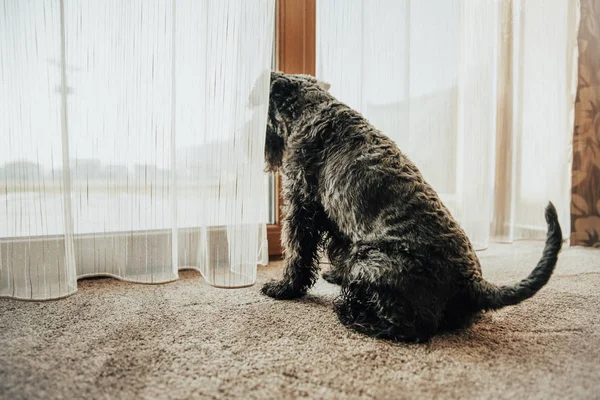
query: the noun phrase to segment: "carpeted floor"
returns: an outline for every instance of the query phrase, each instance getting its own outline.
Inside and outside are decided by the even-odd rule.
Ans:
[[[368,338],[344,329],[337,321],[330,304],[338,289],[321,280],[308,298],[299,301],[277,302],[259,295],[259,284],[247,289],[229,290],[210,288],[195,271],[183,272],[178,282],[157,286],[138,285],[107,279],[81,281],[78,294],[60,301],[37,303],[0,299],[0,399],[82,398],[241,398],[245,399],[330,398],[462,398],[600,398],[600,250],[572,248],[563,252],[556,272],[549,285],[530,301],[484,316],[479,323],[466,331],[436,337],[429,344],[414,345],[396,344]],[[541,255],[542,243],[520,242],[513,245],[496,245],[480,254],[486,278],[504,284],[526,276]],[[281,275],[280,262],[259,270],[259,282]]]

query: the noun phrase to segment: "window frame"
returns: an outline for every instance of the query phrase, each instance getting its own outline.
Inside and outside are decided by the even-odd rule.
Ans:
[[[275,38],[276,64],[275,69],[286,73],[315,75],[316,69],[316,0],[277,0],[276,7],[276,33]],[[274,186],[275,224],[267,225],[267,234],[270,257],[279,257],[284,253],[281,244],[281,223],[283,218],[282,211],[283,200],[282,195],[282,183],[281,176],[278,172],[274,178]]]

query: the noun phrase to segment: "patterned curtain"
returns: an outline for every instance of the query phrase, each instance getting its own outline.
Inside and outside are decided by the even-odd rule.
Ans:
[[[579,48],[579,75],[577,97],[575,108],[575,117],[573,167],[571,218],[571,244],[576,245],[582,245],[600,248],[600,0],[581,0],[581,19],[578,42]]]

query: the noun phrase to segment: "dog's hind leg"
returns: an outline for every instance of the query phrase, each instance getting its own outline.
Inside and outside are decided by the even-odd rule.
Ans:
[[[386,293],[367,293],[363,290],[343,289],[341,294],[335,302],[335,310],[341,323],[347,327],[369,336],[396,341],[413,342],[426,342],[437,331],[438,323],[438,313],[427,307],[417,308],[416,304],[401,295]]]
[[[321,241],[322,225],[324,217],[322,209],[317,203],[306,203],[300,204],[299,198],[293,198],[286,207],[282,233],[282,243],[284,248],[285,260],[284,278],[280,281],[267,282],[262,288],[262,293],[277,299],[289,299],[303,296],[309,288],[313,286],[318,278],[318,249]]]
[[[427,341],[437,330],[441,312],[440,306],[435,302],[435,290],[405,275],[399,267],[392,264],[396,259],[390,259],[375,250],[375,257],[357,261],[352,267],[342,288],[341,294],[335,302],[335,307],[339,320],[346,326],[357,331],[371,336],[398,341],[419,342]]]

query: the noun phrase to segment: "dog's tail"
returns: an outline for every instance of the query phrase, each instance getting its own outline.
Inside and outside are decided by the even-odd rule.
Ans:
[[[542,257],[535,268],[528,277],[516,284],[505,286],[497,286],[482,279],[474,284],[474,298],[476,307],[480,310],[492,310],[519,303],[531,297],[539,291],[548,281],[554,270],[560,250],[562,246],[562,232],[558,219],[557,212],[551,201],[546,208],[545,212],[545,216],[548,226],[547,238]]]

